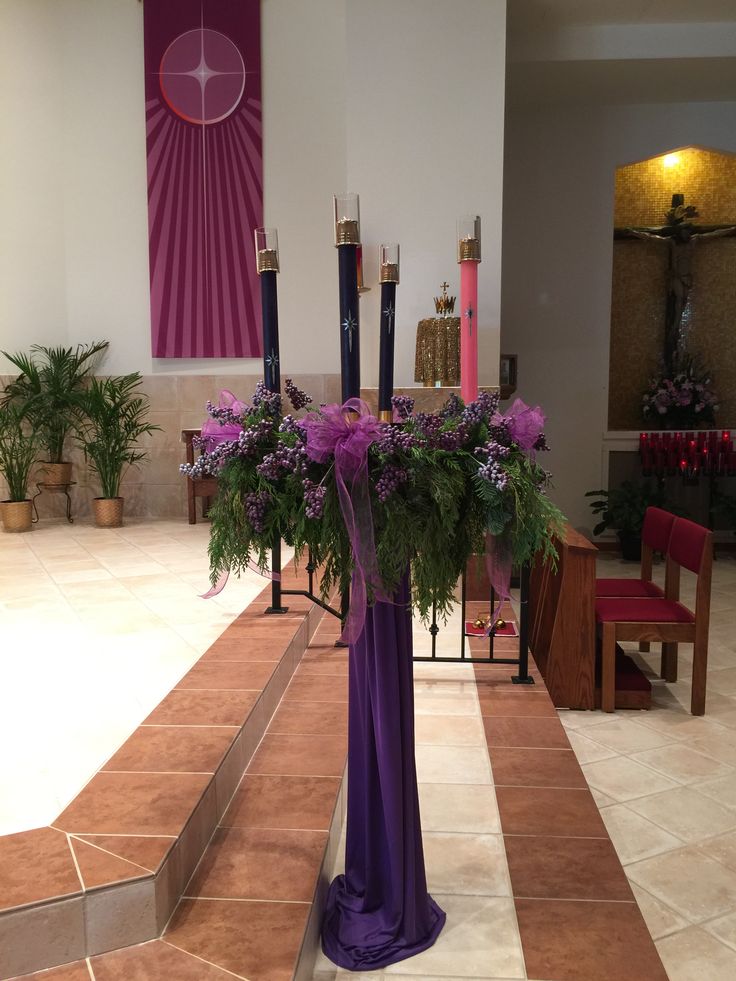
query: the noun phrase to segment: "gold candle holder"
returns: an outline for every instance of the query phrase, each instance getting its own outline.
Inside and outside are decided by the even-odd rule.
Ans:
[[[359,197],[353,192],[333,196],[335,231],[335,245],[338,247],[342,245],[360,245],[360,230]]]
[[[269,271],[279,272],[278,234],[276,228],[256,228],[255,235],[256,266],[258,274]]]
[[[458,263],[469,261],[481,262],[481,221],[480,216],[462,216],[457,223],[458,245]]]
[[[394,283],[398,284],[400,280],[399,274],[400,248],[398,243],[384,243],[379,246],[379,283]]]

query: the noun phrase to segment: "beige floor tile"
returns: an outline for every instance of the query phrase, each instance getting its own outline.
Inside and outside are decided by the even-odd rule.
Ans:
[[[459,751],[457,747],[418,745],[416,749],[416,759],[418,779],[421,783],[491,784],[491,777],[487,749],[483,747],[466,747]]]
[[[730,870],[707,856],[694,845],[679,850],[670,852],[627,866],[628,878],[692,923],[699,923],[723,914],[736,907],[736,872]]]
[[[681,743],[675,743],[656,749],[634,754],[631,758],[653,768],[664,775],[681,783],[689,784],[710,778],[722,777],[734,772],[730,767]]]
[[[419,787],[419,792],[422,826],[425,831],[450,831],[477,834],[489,833],[493,834],[501,832],[500,821],[494,788],[489,785],[473,785],[421,783]]]
[[[601,809],[601,815],[622,864],[627,865],[669,850],[682,847],[683,842],[633,811],[627,805],[617,804]]]
[[[674,782],[625,757],[617,757],[586,765],[582,767],[585,777],[590,785],[617,801],[621,802],[677,787]]]
[[[581,731],[576,729],[567,729],[567,736],[571,746],[580,764],[590,763],[613,757],[617,754],[612,750],[604,746],[590,738]]]
[[[736,974],[736,953],[704,930],[692,927],[656,942],[657,946],[670,981],[732,981]]]
[[[724,833],[736,827],[736,812],[728,809],[688,787],[681,787],[630,801],[629,808],[690,844]]]
[[[599,809],[612,805],[616,803],[613,799],[595,788],[591,787],[590,790],[594,800]]]
[[[478,835],[435,832],[425,832],[423,838],[428,887],[432,893],[499,896],[507,896],[511,894],[502,835]]]
[[[726,727],[720,727],[721,731],[717,733],[713,733],[693,740],[688,743],[693,749],[708,755],[715,759],[732,766],[736,766],[736,732]]]
[[[705,854],[721,863],[736,873],[736,831],[712,838],[704,842],[699,846],[701,851]]]
[[[736,911],[733,911],[723,917],[718,918],[709,922],[703,926],[703,928],[732,949],[736,951]]]
[[[595,726],[586,734],[594,741],[609,749],[622,754],[634,753],[663,746],[670,742],[669,738],[660,734],[630,718],[621,718]]]
[[[603,713],[596,711],[583,711],[560,709],[558,713],[561,722],[566,729],[575,730],[579,729],[584,730],[589,727],[599,725],[610,721],[610,717]]]
[[[429,716],[417,715],[415,730],[417,744],[427,744],[451,746],[485,746],[485,734],[480,717],[452,715],[435,715]]]
[[[736,695],[736,666],[732,667],[711,671],[708,674],[708,690],[721,694],[728,695]]]
[[[638,904],[652,937],[656,940],[687,927],[688,921],[639,886],[632,882],[632,889]]]
[[[438,894],[434,897],[447,914],[447,922],[435,945],[417,956],[389,967],[384,972],[387,978],[397,975],[424,979],[449,977],[458,978],[487,978],[514,979],[526,977],[514,907],[511,899],[476,897]]]
[[[699,738],[713,735],[720,736],[723,732],[723,726],[706,717],[695,717],[690,714],[689,702],[680,706],[679,710],[654,708],[647,713],[642,713],[645,717],[640,720],[642,724],[657,731],[668,735],[673,739],[686,739],[690,742]]]
[[[445,715],[465,715],[476,716],[480,715],[477,698],[474,692],[457,693],[448,691],[440,692],[423,690],[415,692],[415,712],[417,716],[438,714]]]

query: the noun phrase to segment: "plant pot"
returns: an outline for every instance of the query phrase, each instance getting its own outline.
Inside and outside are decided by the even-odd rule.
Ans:
[[[95,498],[92,502],[94,516],[97,527],[106,528],[112,528],[121,527],[123,523],[123,514],[124,498],[118,497],[116,498]]]
[[[5,532],[16,533],[26,532],[32,530],[32,504],[31,500],[26,500],[22,501],[4,501],[0,503],[0,512],[2,516],[2,521]]]
[[[640,534],[628,532],[619,532],[618,536],[621,548],[622,558],[627,561],[632,561],[641,562],[641,547],[642,543]]]
[[[50,487],[70,485],[71,481],[72,464],[69,462],[42,462],[41,465],[40,475],[44,484]]]

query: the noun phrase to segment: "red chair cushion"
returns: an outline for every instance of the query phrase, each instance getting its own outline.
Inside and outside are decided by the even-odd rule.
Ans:
[[[703,551],[709,531],[704,527],[686,519],[677,518],[673,527],[669,550],[671,558],[677,563],[695,573],[699,573],[703,555]]]
[[[654,583],[649,581],[638,579],[613,578],[596,579],[596,588],[595,593],[596,597],[617,598],[637,598],[660,597],[664,595],[660,587]]]
[[[642,542],[656,551],[663,553],[667,552],[675,516],[669,512],[655,507],[648,507],[646,511],[642,529]]]
[[[692,613],[679,603],[671,600],[656,598],[646,599],[605,598],[596,600],[596,618],[598,622],[651,622],[674,623],[693,623],[694,619]]]

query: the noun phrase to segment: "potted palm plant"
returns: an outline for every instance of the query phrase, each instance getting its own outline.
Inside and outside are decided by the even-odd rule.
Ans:
[[[76,426],[80,417],[79,399],[86,378],[98,364],[108,345],[106,341],[67,347],[47,347],[34,344],[29,354],[4,354],[20,373],[5,389],[3,404],[12,402],[24,405],[32,427],[39,433],[41,444],[45,450],[45,458],[42,462],[45,483],[50,486],[67,485],[71,480],[71,463],[64,459],[67,437]]]
[[[143,378],[136,372],[125,376],[102,378],[93,377],[79,400],[85,416],[77,431],[76,439],[83,449],[90,469],[98,478],[102,495],[92,501],[97,527],[121,527],[124,501],[119,492],[124,469],[145,459],[147,452],[138,445],[142,436],[158,431],[160,427],[147,422],[150,405],[148,397],[138,391]]]
[[[0,406],[0,471],[8,485],[9,499],[0,503],[3,524],[5,532],[24,532],[32,529],[32,503],[27,494],[27,490],[30,472],[36,459],[40,441],[37,433],[32,429],[23,407],[17,404],[12,403]]]
[[[609,490],[588,491],[585,496],[598,498],[590,503],[591,509],[600,519],[593,529],[594,535],[598,535],[607,528],[616,530],[621,548],[622,557],[626,560],[637,561],[641,560],[641,533],[646,511],[649,506],[665,507],[665,497],[663,489],[659,486],[652,486],[649,482],[637,483],[628,480],[622,482],[620,486]]]

